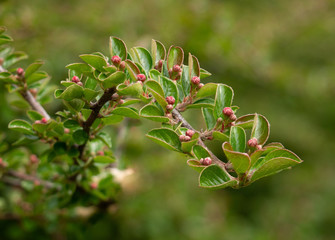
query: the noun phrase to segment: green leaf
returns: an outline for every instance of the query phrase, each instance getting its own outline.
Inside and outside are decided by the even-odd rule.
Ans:
[[[183,65],[181,78],[181,82],[183,89],[185,97],[186,95],[187,97],[190,93],[191,89],[191,81],[189,77],[189,66]]]
[[[235,151],[244,153],[245,152],[246,144],[246,134],[243,128],[242,128],[238,126],[232,126],[230,132],[230,134],[229,141],[231,145],[233,150]]]
[[[200,75],[200,67],[198,59],[190,53],[189,54],[188,62],[189,70],[189,79],[192,79],[192,77],[197,76],[199,77]]]
[[[109,148],[112,148],[112,139],[111,135],[106,133],[107,132],[100,132],[97,134],[97,138],[104,142]]]
[[[89,65],[82,63],[72,63],[74,64],[70,64],[65,67],[76,72],[80,73],[84,73],[91,72],[93,71],[92,67],[89,66]]]
[[[154,121],[161,122],[169,122],[169,118],[165,117],[163,112],[156,106],[151,104],[147,104],[149,105],[145,105],[140,111],[140,116],[147,119]]]
[[[210,98],[202,98],[204,99],[199,99],[193,102],[192,104],[188,105],[187,104],[187,109],[194,108],[209,108],[213,109],[214,107],[214,100]]]
[[[215,119],[218,119],[219,117],[224,118],[222,111],[224,107],[230,107],[232,103],[233,97],[233,92],[232,88],[224,84],[218,84],[216,93],[214,109],[214,115]]]
[[[42,71],[38,71],[33,73],[28,77],[26,77],[26,83],[27,81],[28,85],[30,85],[38,81],[49,78],[49,76],[46,72]]]
[[[163,44],[159,41],[152,39],[151,50],[153,60],[153,64],[156,65],[158,64],[159,60],[164,60],[166,55],[166,50]]]
[[[166,98],[168,96],[173,96],[176,100],[174,104],[175,107],[178,102],[179,97],[178,96],[178,90],[176,85],[174,81],[170,80],[170,79],[163,76],[161,79],[162,83],[162,87],[164,92],[164,97]]]
[[[167,57],[167,68],[169,69],[173,68],[174,65],[180,65],[180,67],[183,63],[184,57],[184,53],[183,49],[177,46],[171,46],[169,49]]]
[[[215,140],[223,142],[229,141],[229,136],[223,133],[218,131],[214,131],[212,134],[213,138],[213,140]]]
[[[27,112],[27,116],[33,121],[40,120],[44,117],[38,112],[33,110],[28,110]]]
[[[7,69],[11,66],[20,61],[28,58],[28,56],[23,52],[14,52],[14,53],[6,57],[3,64],[3,68]],[[0,37],[0,41],[1,43],[1,39]]]
[[[301,163],[303,161],[298,161],[290,158],[284,157],[277,157],[276,158],[272,158],[272,159],[267,161],[252,174],[251,181],[252,182],[264,177],[275,174],[276,173],[294,166],[297,164]]]
[[[202,88],[201,87],[197,93],[197,98],[202,98],[212,96],[214,96],[216,92],[218,84],[214,83],[209,83],[205,84]]]
[[[235,124],[235,126],[239,126],[245,129],[251,129],[253,127],[255,116],[255,114],[248,114],[243,116],[242,116],[236,119]]]
[[[79,129],[75,131],[72,136],[75,143],[79,144],[80,145],[84,144],[88,139],[88,133],[81,129]]]
[[[270,125],[267,119],[263,116],[259,114],[255,114],[253,127],[252,130],[251,134],[251,138],[256,138],[259,145],[261,145],[265,144],[269,136],[270,132]]]
[[[14,41],[13,40],[10,36],[6,35],[2,34],[4,35],[0,35],[0,45],[10,42]]]
[[[83,95],[85,96],[83,96],[85,100],[89,102],[96,98],[99,94],[100,93],[99,91],[95,91],[88,88],[85,88],[83,92]]]
[[[159,129],[154,129],[149,132],[146,136],[148,137],[155,142],[170,150],[175,150],[173,151],[181,152],[181,144],[179,140],[179,137],[173,130],[165,128],[157,128]]]
[[[216,165],[210,165],[202,170],[199,177],[199,187],[212,189],[216,189],[225,188],[230,186],[234,186],[238,183],[237,182],[236,180],[232,179],[232,177],[220,167]]]
[[[187,161],[187,163],[190,167],[199,172],[201,172],[206,166],[207,165],[202,165],[200,162],[200,161],[192,159],[191,159]]]
[[[123,116],[119,115],[111,115],[109,116],[108,116],[102,119],[102,121],[104,124],[105,125],[112,125],[117,124],[123,120]]]
[[[32,127],[27,121],[21,120],[14,120],[10,122],[8,126],[9,129],[12,129],[16,131],[21,132],[25,134],[35,135]]]
[[[131,79],[135,82],[137,81],[137,75],[141,73],[139,69],[136,64],[135,64],[130,60],[127,59],[125,62],[126,66],[126,68],[129,74]]]
[[[161,73],[155,69],[151,69],[149,72],[149,74],[150,78],[158,82],[160,82],[160,77]]]
[[[2,81],[6,83],[10,83],[11,85],[11,83],[16,84],[17,82],[17,81],[13,75],[9,72],[1,72],[0,75],[0,81]]]
[[[133,60],[143,66],[144,69],[147,74],[149,74],[149,72],[153,66],[153,61],[151,56],[148,50],[144,48],[140,47],[135,47],[131,49],[131,53]]]
[[[77,121],[69,119],[70,120],[66,120],[63,124],[64,127],[67,128],[71,129],[75,129],[80,127],[80,125]]]
[[[125,73],[118,71],[109,76],[105,79],[103,80],[102,84],[105,90],[106,89],[111,88],[118,85],[119,84],[124,82],[126,78],[126,77]]]
[[[25,73],[25,78],[28,78],[41,67],[44,63],[43,61],[38,61],[36,62],[31,64],[26,68]]]
[[[167,106],[167,103],[164,96],[164,92],[160,84],[157,82],[153,80],[149,80],[145,83],[146,85],[148,90],[154,97],[160,105],[164,108]]]
[[[60,93],[60,91],[56,90],[55,95],[56,98],[63,99],[67,101],[70,101],[74,99],[81,99],[83,96],[83,91],[84,91],[82,87],[76,84],[74,84],[65,89],[64,91]]]
[[[137,110],[132,108],[124,107],[119,107],[115,108],[112,112],[112,114],[119,115],[126,117],[138,119],[139,117]]]
[[[212,75],[211,73],[206,70],[201,68],[200,71],[200,78],[203,79]]]
[[[232,164],[236,173],[241,174],[245,173],[249,168],[251,163],[250,156],[249,158],[248,154],[234,151],[233,150],[232,146],[227,142],[226,141],[223,145],[223,149],[225,154],[227,158]]]
[[[84,107],[85,103],[82,101],[78,99],[76,99],[69,101],[65,101],[63,102],[66,107],[73,113],[77,113],[78,112]],[[55,94],[56,96],[56,93]]]
[[[108,156],[96,156],[93,160],[94,162],[99,163],[111,163],[115,162],[115,159]]]
[[[202,108],[202,114],[206,124],[208,130],[209,130],[213,129],[216,124],[216,121],[213,114],[213,109],[207,108]]]
[[[124,42],[119,38],[115,37],[111,36],[113,37],[110,37],[109,47],[110,51],[110,55],[113,56],[119,56],[122,60],[126,60],[127,58],[127,48]]]
[[[257,150],[250,155],[251,162],[250,166],[252,167],[250,167],[251,169],[254,168],[254,165],[264,153],[264,149],[259,149],[261,150]]]
[[[84,87],[87,88],[92,89],[90,90],[95,90],[97,85],[97,80],[93,78],[87,77],[85,83]]]
[[[104,72],[105,71],[104,67],[108,66],[107,65],[106,59],[101,56],[100,56],[93,54],[84,54],[79,56],[80,58],[92,67],[100,71],[100,72]]]
[[[197,144],[198,140],[198,138],[193,139],[193,136],[192,138],[193,140],[185,142],[182,142],[181,144],[181,148],[184,153],[190,153],[192,150],[193,146]]]
[[[143,93],[143,88],[142,84],[137,82],[129,85],[122,84],[117,86],[117,89],[120,95],[127,95],[131,96],[138,97]]]
[[[210,155],[208,151],[203,147],[199,145],[194,145],[192,151],[193,149],[193,154],[200,160],[202,158],[210,157]]]

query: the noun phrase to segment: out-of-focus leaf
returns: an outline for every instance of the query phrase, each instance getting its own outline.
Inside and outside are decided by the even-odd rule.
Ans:
[[[212,75],[211,73],[206,70],[201,68],[200,71],[200,78],[203,79]]]
[[[106,125],[110,125],[117,124],[123,120],[123,116],[119,115],[113,115],[115,114],[108,116],[102,119],[102,122]]]
[[[49,78],[49,76],[46,72],[42,71],[37,71],[33,73],[31,73],[29,77],[26,77],[26,82],[27,80],[28,85],[30,85],[38,81]]]
[[[96,156],[93,160],[94,162],[99,163],[112,163],[116,160],[115,159],[108,156]]]
[[[111,135],[106,133],[107,132],[100,132],[97,134],[97,138],[104,142],[110,149],[112,146],[112,139]]]
[[[32,127],[27,121],[21,120],[14,120],[10,122],[8,126],[9,129],[12,129],[23,133],[26,134],[34,135],[34,132]]]
[[[14,52],[14,53],[6,57],[3,63],[3,68],[7,69],[16,63],[23,60],[28,58],[28,56],[23,52]]]
[[[27,112],[27,116],[33,121],[40,120],[44,117],[38,112],[33,110],[28,110]]]
[[[25,73],[25,78],[28,78],[41,67],[44,63],[43,61],[38,61],[36,62],[31,64],[26,68]]]
[[[88,136],[87,132],[83,131],[85,130],[79,129],[75,131],[72,136],[75,143],[79,144],[79,145],[83,144],[88,140]]]

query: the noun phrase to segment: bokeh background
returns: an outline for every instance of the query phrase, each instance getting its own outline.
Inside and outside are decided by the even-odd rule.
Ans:
[[[291,170],[261,180],[244,189],[232,190],[208,191],[197,187],[197,173],[186,165],[184,156],[168,151],[144,138],[144,132],[152,127],[146,120],[139,127],[132,127],[127,136],[123,157],[135,173],[123,182],[123,190],[116,208],[107,213],[88,218],[73,217],[42,222],[35,219],[23,219],[19,221],[1,220],[0,239],[197,239],[335,239],[335,150],[335,2],[331,0],[266,0],[248,1],[198,0],[130,1],[101,0],[97,1],[78,0],[1,0],[0,5],[0,25],[6,26],[10,35],[15,39],[14,47],[30,54],[29,62],[40,58],[46,61],[45,69],[52,77],[52,84],[58,85],[67,75],[64,65],[79,61],[78,54],[100,51],[108,54],[108,36],[113,35],[124,39],[128,46],[139,45],[149,47],[151,38],[160,40],[167,46],[171,44],[178,45],[197,56],[202,66],[214,74],[208,81],[227,83],[235,89],[235,105],[240,106],[239,115],[256,112],[264,114],[271,123],[271,141],[279,141],[299,155],[305,162]],[[24,111],[8,106],[4,87],[0,85],[1,114],[0,130],[5,131],[10,120],[24,115]],[[45,107],[52,113],[62,106],[60,101],[53,101]],[[194,124],[203,124],[200,119],[191,119]]]

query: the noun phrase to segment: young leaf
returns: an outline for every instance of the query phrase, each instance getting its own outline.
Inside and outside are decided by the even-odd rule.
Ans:
[[[255,114],[253,127],[252,130],[251,134],[251,138],[256,138],[259,145],[261,145],[265,144],[269,136],[270,130],[270,125],[267,119],[263,116],[259,114]]]
[[[38,61],[36,62],[31,64],[26,68],[25,73],[25,78],[28,78],[41,67],[44,63],[43,61]]]
[[[187,164],[192,168],[199,172],[201,172],[206,166],[207,165],[202,165],[200,162],[200,161],[192,159],[191,159],[187,161]]]
[[[225,188],[230,186],[234,186],[237,184],[237,180],[235,180],[226,172],[220,167],[216,165],[211,165],[202,170],[200,174],[199,179],[199,187],[212,189],[216,189]]]
[[[141,83],[136,82],[136,83],[131,84],[129,85],[121,84],[117,86],[117,89],[120,95],[127,95],[136,97],[140,96],[143,92],[143,88]]]
[[[164,97],[171,96],[173,96],[174,97],[176,101],[175,100],[174,107],[178,102],[178,98],[179,100],[178,93],[178,92],[176,84],[171,80],[165,77],[162,77],[161,79],[162,83],[162,87],[164,92]]]
[[[27,81],[28,85],[30,85],[34,83],[43,79],[49,78],[48,74],[46,72],[42,71],[37,71],[29,75],[29,77],[26,77],[26,83]]]
[[[86,132],[81,129],[79,129],[75,131],[72,136],[75,143],[79,144],[79,145],[83,144],[87,141],[89,136],[88,136],[87,132]]]
[[[119,56],[122,60],[126,60],[127,58],[127,48],[124,42],[120,38],[114,37],[110,37],[109,45],[110,53],[111,56]]]
[[[65,99],[63,100],[70,101],[74,99],[81,99],[83,95],[83,88],[80,86],[76,84],[75,84],[73,85],[72,85],[67,88],[62,92],[56,90],[55,95],[56,98]]]
[[[210,98],[202,98],[204,99],[199,99],[195,101],[191,104],[187,106],[187,109],[192,108],[208,108],[213,109],[214,107],[214,100]]]
[[[233,92],[232,88],[224,84],[218,84],[216,92],[215,102],[214,109],[214,115],[215,119],[218,119],[219,117],[223,118],[224,117],[222,112],[223,108],[231,106],[233,98]]]
[[[3,68],[7,69],[11,66],[20,61],[28,58],[28,56],[23,52],[14,52],[14,53],[6,57],[3,63]]]
[[[125,62],[127,70],[129,74],[131,79],[135,82],[137,81],[137,75],[141,73],[139,69],[136,64],[135,64],[130,60],[126,60]]]
[[[228,142],[229,140],[229,136],[223,133],[218,131],[214,131],[212,134],[213,138],[213,140],[215,140],[223,142]]]
[[[136,110],[136,109],[125,107],[119,107],[115,108],[112,112],[112,114],[120,115],[126,117],[137,119],[139,118],[139,116]]]
[[[206,149],[199,145],[194,145],[193,148],[193,154],[200,160],[202,158],[210,157],[210,155],[208,151]]]
[[[239,126],[245,129],[251,129],[253,126],[254,122],[255,114],[249,114],[242,116],[238,118],[237,119],[235,122],[235,126]]]
[[[183,49],[177,46],[171,46],[169,49],[167,59],[167,67],[168,69],[172,69],[174,65],[180,65],[180,67],[183,63],[184,57],[184,53]]]
[[[159,60],[165,60],[166,54],[166,50],[163,44],[159,41],[152,39],[151,50],[153,60],[153,64],[156,66],[158,64]]]
[[[82,63],[72,63],[74,64],[70,64],[65,67],[71,70],[74,70],[75,72],[82,73],[91,72],[93,71],[92,67],[89,66],[89,65]]]
[[[159,129],[154,129],[149,132],[146,136],[155,142],[170,150],[175,150],[173,151],[181,152],[181,144],[179,138],[179,137],[173,130],[165,128],[157,128]]]
[[[105,90],[106,89],[111,88],[118,85],[119,84],[124,82],[126,78],[126,77],[125,73],[118,71],[105,78],[102,82],[102,84]]]
[[[154,121],[161,122],[169,122],[169,118],[168,118],[164,116],[164,112],[162,112],[159,108],[154,105],[150,104],[146,105],[140,110],[140,116],[147,119]]]
[[[206,70],[201,68],[200,71],[200,78],[203,79],[212,75],[211,73]]]
[[[235,151],[244,153],[245,152],[246,144],[246,134],[243,128],[242,128],[238,126],[232,126],[230,132],[230,134],[229,141],[231,145],[233,150]]]
[[[183,86],[184,95],[187,96],[190,94],[191,86],[191,81],[189,77],[189,66],[183,65],[181,78],[182,88]]]
[[[227,142],[225,142],[222,147],[227,158],[232,164],[236,173],[241,174],[245,173],[249,168],[251,163],[250,156],[249,158],[248,154],[234,151],[231,145]]]
[[[160,84],[156,81],[152,80],[149,80],[145,82],[145,86],[146,85],[149,92],[152,93],[155,98],[160,105],[164,108],[166,107],[167,103],[164,96],[164,92]]]
[[[198,59],[190,53],[189,54],[188,62],[189,70],[189,79],[192,79],[192,77],[197,76],[199,77],[200,75],[200,65]]]
[[[142,66],[147,74],[148,75],[150,70],[153,66],[153,61],[151,56],[148,50],[144,48],[140,47],[135,47],[131,49],[131,54],[134,61]]]
[[[151,69],[149,72],[149,74],[150,78],[158,82],[160,82],[160,77],[161,73],[155,69]]]
[[[106,125],[112,125],[117,124],[122,121],[124,117],[120,115],[112,115],[114,114],[110,115],[102,119],[103,124]]]
[[[112,139],[111,135],[106,133],[107,132],[100,132],[97,134],[97,138],[104,142],[109,148],[112,148]]]
[[[33,110],[28,110],[27,112],[27,116],[33,121],[40,120],[44,117],[38,112]]]
[[[212,96],[214,96],[216,92],[218,84],[214,83],[208,83],[206,84],[198,91],[196,96],[198,97],[196,98],[202,98]]]
[[[115,159],[108,156],[96,156],[93,160],[94,162],[99,163],[111,163],[115,162]]]
[[[105,71],[104,67],[108,66],[107,65],[106,59],[101,56],[100,56],[93,54],[82,54],[84,55],[80,55],[80,58],[88,64],[94,68],[100,71],[100,72],[104,72]]]
[[[207,108],[202,108],[202,114],[206,124],[208,130],[209,130],[213,129],[216,123],[216,121],[213,115],[213,109]]]
[[[31,125],[27,122],[23,120],[14,120],[10,122],[8,126],[9,129],[12,129],[22,133],[27,134],[34,135],[34,132]]]

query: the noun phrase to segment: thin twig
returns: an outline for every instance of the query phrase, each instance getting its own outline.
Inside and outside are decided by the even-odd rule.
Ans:
[[[200,145],[208,151],[211,156],[213,163],[214,163],[220,166],[224,169],[226,169],[226,164],[223,162],[213,154],[213,152],[209,150],[203,141],[199,138],[198,143]],[[175,119],[179,122],[181,122],[183,127],[193,130],[195,130],[184,118],[180,113],[178,110],[174,109],[173,111],[172,109],[172,114],[174,118]]]

